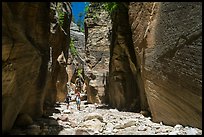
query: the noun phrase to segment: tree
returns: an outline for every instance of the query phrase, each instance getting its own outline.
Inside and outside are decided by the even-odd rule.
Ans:
[[[117,9],[118,5],[118,3],[116,2],[104,2],[103,5],[105,10],[108,11],[108,12],[110,15],[113,11]]]
[[[89,8],[89,4],[85,2],[85,11],[84,9],[85,14],[88,12]]]
[[[80,31],[84,25],[83,26],[82,16],[83,18],[83,13],[81,11],[78,16],[79,16],[79,18],[77,22],[77,26],[79,27]]]
[[[75,22],[75,19],[73,15],[72,18],[72,22]]]

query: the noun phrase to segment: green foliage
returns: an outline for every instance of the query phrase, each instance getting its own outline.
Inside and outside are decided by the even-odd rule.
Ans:
[[[82,74],[82,68],[79,68],[77,71],[77,76],[83,75]]]
[[[81,25],[82,21],[80,19],[77,21],[77,25],[81,31]]]
[[[73,39],[71,39],[70,44],[70,51],[73,57],[76,57],[74,56],[78,55],[78,53],[74,45],[74,43]]]
[[[115,10],[117,9],[118,5],[118,3],[116,2],[105,2],[103,5],[106,11],[110,12],[108,13],[110,14]]]
[[[58,2],[57,5],[58,21],[58,22],[61,28],[63,26],[65,13],[63,10],[63,9],[62,5],[63,7],[62,3]]]
[[[77,22],[77,26],[78,26],[80,30],[80,32],[83,26],[83,22],[84,23],[82,19],[83,15],[83,13],[81,11],[78,16],[79,16],[79,18]]]
[[[85,33],[84,27],[82,27],[81,30],[81,32]]]
[[[89,9],[89,5],[86,5],[85,8],[85,15],[87,13]]]
[[[78,16],[80,17],[78,18],[82,18],[83,14],[81,11]]]
[[[96,20],[97,19],[97,15],[95,13],[93,16],[93,20]]]
[[[64,21],[64,14],[59,14],[59,24],[62,28]]]
[[[72,16],[72,21],[75,22],[75,18],[76,17]]]

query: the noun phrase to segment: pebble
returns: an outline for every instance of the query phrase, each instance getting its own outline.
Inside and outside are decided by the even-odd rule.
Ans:
[[[138,127],[138,131],[145,131],[147,128],[145,126],[141,125]]]
[[[187,135],[197,135],[198,131],[197,133],[196,129],[191,128],[186,131]]]

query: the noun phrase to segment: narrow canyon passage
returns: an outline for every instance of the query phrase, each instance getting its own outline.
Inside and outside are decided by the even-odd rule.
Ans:
[[[73,12],[75,8],[72,2],[38,2],[34,3],[24,2],[15,3],[9,2],[2,2],[2,9],[2,128],[3,134],[16,135],[128,135],[202,135],[202,11],[202,3],[198,2],[104,2],[91,2],[85,8],[84,21],[77,22]],[[81,106],[79,111],[75,99],[78,90],[81,94]],[[68,109],[65,101],[67,94],[71,95],[71,101]],[[77,82],[78,78],[82,82]]]

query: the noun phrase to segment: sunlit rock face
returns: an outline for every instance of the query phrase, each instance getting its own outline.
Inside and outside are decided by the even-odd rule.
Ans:
[[[178,123],[192,126],[202,128],[202,54],[202,5],[198,2],[182,3],[178,2],[170,3],[166,2],[160,3],[139,3],[131,2],[129,6],[129,12],[128,12],[135,52],[139,59],[144,83],[145,92],[147,97],[153,120],[157,122],[163,121],[165,124],[174,125]]]
[[[108,73],[110,52],[109,47],[110,46],[111,30],[112,28],[110,16],[107,11],[105,11],[103,5],[102,7],[102,3],[92,2],[94,3],[90,3],[89,9],[85,18],[85,37],[86,41],[85,50],[86,54],[85,59],[85,66],[84,68],[86,77],[85,78],[87,94],[87,101],[90,103],[103,103],[105,100],[104,95],[105,97],[105,93],[106,77]]]
[[[56,22],[56,18],[54,18],[56,12],[51,10],[50,6],[53,6],[53,3],[31,3],[27,2],[13,3],[8,3],[4,2],[2,6],[2,60],[3,64],[2,69],[2,129],[4,133],[10,129],[15,125],[15,121],[18,126],[25,126],[32,123],[32,120],[43,115],[44,103],[46,101],[53,103],[58,99],[56,85],[57,80],[63,85],[58,89],[61,93],[66,81],[66,71],[64,65],[66,63],[69,40],[70,36],[69,31],[69,27],[71,19],[71,11],[67,2],[63,4],[67,10],[67,16],[65,16],[63,27],[64,31],[61,30]],[[60,53],[63,55],[59,57]]]
[[[70,36],[72,40],[74,48],[76,49],[76,55],[73,55],[71,49],[69,50],[68,61],[67,71],[68,75],[68,82],[71,83],[69,82],[75,83],[75,82],[77,75],[76,71],[77,67],[82,68],[80,69],[84,70],[85,58],[85,36],[84,32],[81,32],[78,26],[72,20],[70,27]],[[82,74],[84,78],[84,71],[82,71]]]
[[[82,57],[84,60],[85,56],[85,34],[79,30],[79,27],[73,22],[71,22],[70,31],[71,39],[72,39],[77,50],[81,58]]]

